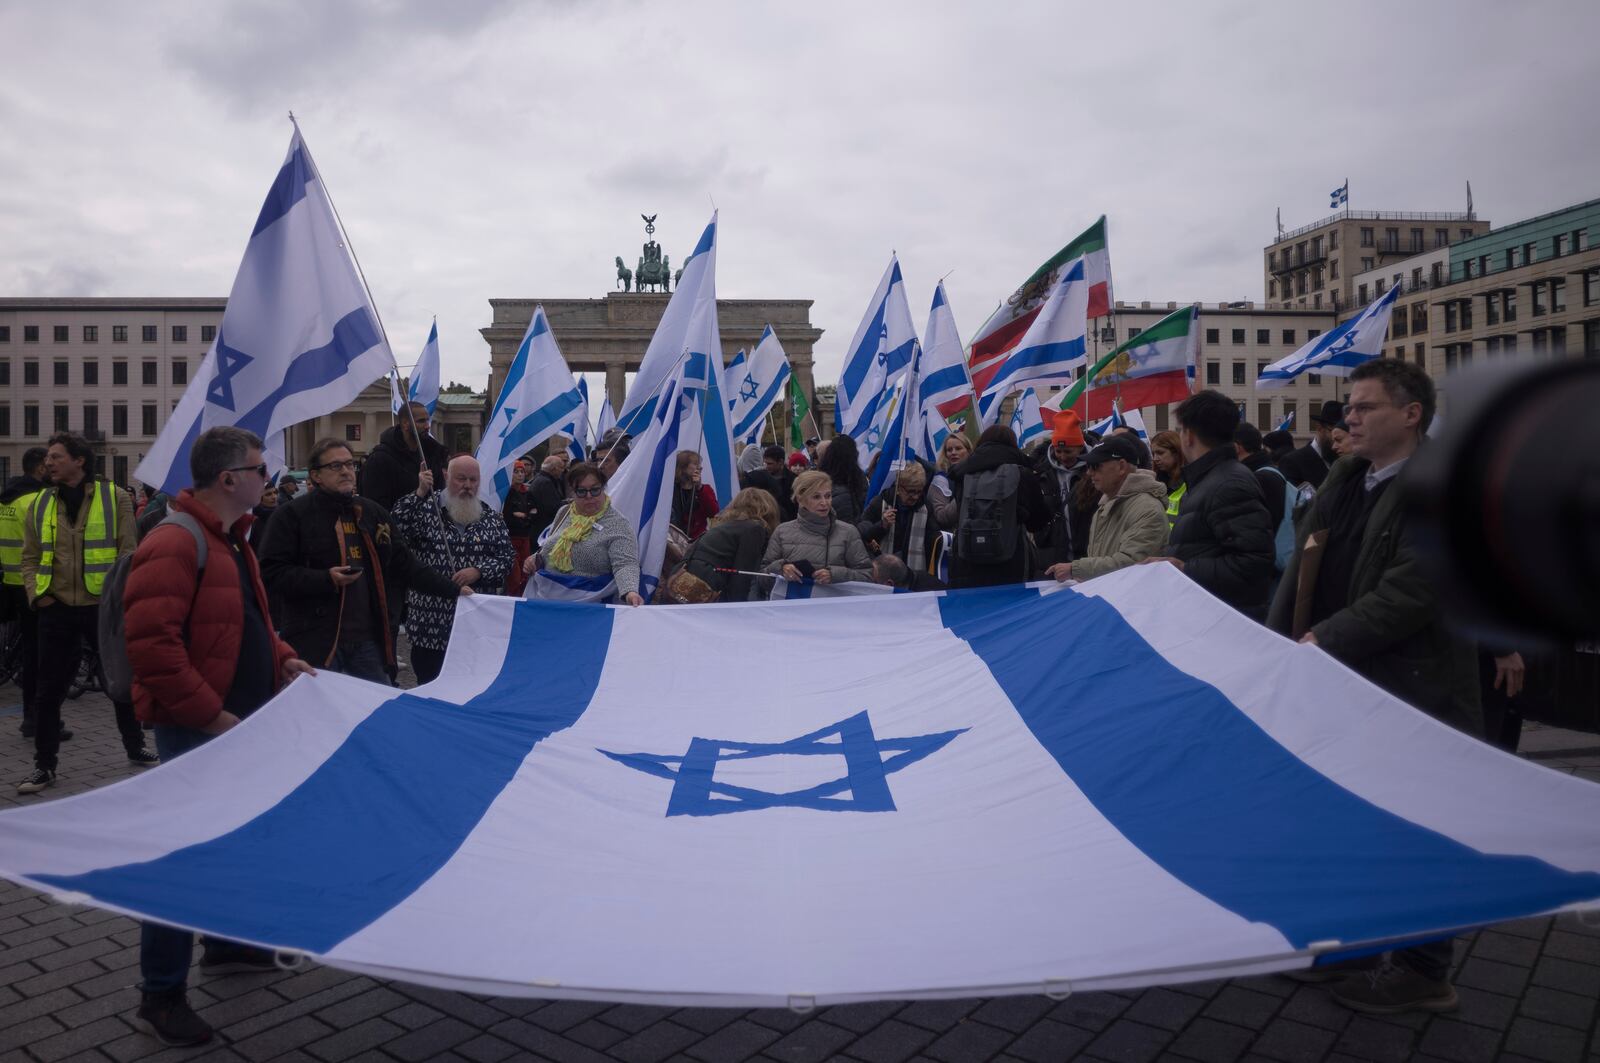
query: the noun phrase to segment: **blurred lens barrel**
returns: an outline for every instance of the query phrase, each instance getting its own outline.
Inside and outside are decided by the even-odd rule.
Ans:
[[[1413,458],[1411,524],[1420,554],[1439,580],[1447,609],[1483,638],[1563,640],[1600,637],[1600,360],[1575,360],[1493,367],[1452,378],[1449,405],[1441,432]]]

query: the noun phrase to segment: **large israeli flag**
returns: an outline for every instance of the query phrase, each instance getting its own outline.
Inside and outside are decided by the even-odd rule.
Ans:
[[[288,151],[252,230],[214,343],[174,411],[133,475],[137,479],[172,494],[192,484],[187,460],[194,439],[207,428],[234,424],[270,441],[288,426],[333,412],[353,401],[365,388],[395,368],[395,362],[338,225],[318,171],[296,125]]]
[[[769,411],[784,395],[791,372],[786,352],[769,324],[747,360],[735,367],[731,362],[724,377],[730,395],[733,439],[740,444],[749,444],[758,442]]]
[[[1135,566],[1080,585],[634,609],[477,596],[460,601],[445,669],[434,683],[406,693],[327,671],[302,678],[236,729],[146,775],[70,798],[0,814],[0,875],[81,903],[308,955],[346,970],[486,994],[707,1005],[806,1007],[848,1001],[1118,989],[1287,970],[1505,920],[1600,905],[1600,786],[1515,758],[1403,705],[1313,646],[1290,643],[1217,601],[1169,566]],[[1039,652],[1038,631],[1073,631],[1071,657]]]
[[[862,442],[864,434],[880,420],[879,407],[890,398],[891,387],[910,365],[916,339],[897,256],[892,258],[847,349],[836,397],[835,418],[837,430]]]
[[[558,347],[541,303],[536,308],[506,374],[476,455],[481,471],[479,498],[498,512],[510,490],[513,466],[518,458],[571,423],[584,398]]]
[[[440,392],[440,353],[437,330],[437,323],[435,319],[416,365],[410,375],[408,394],[409,401],[421,403],[427,407],[430,418],[435,414]],[[394,412],[398,414],[400,410],[397,406]]]
[[[618,425],[631,436],[644,432],[652,416],[656,399],[681,362],[686,346],[691,344],[690,331],[696,318],[709,302],[712,327],[716,324],[715,301],[715,279],[717,216],[715,211],[692,253],[682,266],[682,274],[652,337],[617,418]],[[720,351],[717,347],[719,370],[721,366]]]
[[[1255,386],[1259,389],[1276,389],[1284,386],[1303,373],[1310,372],[1346,378],[1356,366],[1380,356],[1396,298],[1400,292],[1399,286],[1395,286],[1356,315],[1324,334],[1313,339],[1293,353],[1267,367],[1259,375]]]

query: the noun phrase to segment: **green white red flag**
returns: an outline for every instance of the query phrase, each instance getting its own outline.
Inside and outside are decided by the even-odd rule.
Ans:
[[[1096,361],[1081,380],[1042,403],[1040,407],[1058,411],[1076,407],[1086,424],[1110,415],[1115,403],[1128,410],[1180,401],[1190,395],[1199,345],[1198,310],[1192,306],[1175,311]]]

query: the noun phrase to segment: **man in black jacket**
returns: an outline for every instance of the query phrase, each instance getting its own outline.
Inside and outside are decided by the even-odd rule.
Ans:
[[[387,512],[399,498],[416,490],[420,470],[425,463],[433,474],[435,483],[445,483],[448,453],[445,447],[430,436],[430,418],[425,404],[412,402],[409,415],[402,414],[397,425],[385,430],[360,471],[358,491],[362,497],[376,502]]]
[[[1232,437],[1240,416],[1234,401],[1210,388],[1186,399],[1175,410],[1184,460],[1183,478],[1187,487],[1168,541],[1167,556],[1151,558],[1143,563],[1172,562],[1211,594],[1256,620],[1265,620],[1274,562],[1273,533],[1265,503],[1253,474],[1237,461]]]
[[[1313,431],[1313,438],[1306,446],[1293,451],[1280,460],[1284,465],[1286,472],[1291,468],[1314,487],[1320,487],[1328,469],[1338,457],[1333,453],[1332,429],[1343,417],[1343,404],[1336,400],[1327,400],[1309,418]]]
[[[356,493],[356,464],[345,442],[325,438],[312,449],[308,465],[309,490],[274,513],[259,560],[263,578],[282,614],[273,618],[282,635],[312,665],[382,683],[391,683],[397,670],[394,642],[399,607],[407,587],[443,598],[471,595],[471,590],[415,561],[394,529],[386,508]]]
[[[897,471],[892,485],[882,491],[867,507],[857,528],[870,551],[895,555],[917,570],[925,571],[935,554],[935,548],[940,538],[939,524],[925,493],[929,477],[926,466],[913,461]]]
[[[1285,477],[1273,467],[1269,454],[1265,451],[1262,434],[1252,423],[1241,421],[1234,431],[1233,438],[1236,456],[1241,463],[1255,475],[1267,509],[1271,528],[1277,529],[1286,512]]]
[[[30,608],[24,588],[20,562],[25,514],[34,498],[49,486],[45,471],[47,450],[43,447],[31,447],[24,454],[21,462],[23,473],[9,481],[0,493],[0,566],[3,570],[3,580],[0,584],[0,619],[16,620],[21,630],[21,657],[16,679],[22,694],[21,735],[30,739],[34,737],[37,658],[38,654],[37,613]],[[63,740],[70,738],[73,732],[62,727],[60,733]]]
[[[558,451],[552,453],[543,460],[539,470],[529,482],[528,486],[533,505],[529,526],[532,540],[536,544],[539,536],[554,520],[561,507],[567,503],[566,487],[564,477],[568,464],[568,457],[565,452]]]
[[[1006,425],[994,425],[983,432],[972,455],[948,470],[958,514],[954,549],[950,565],[950,586],[954,588],[991,586],[1025,582],[1033,573],[1033,548],[1027,532],[1039,533],[1049,524],[1051,517],[1040,488],[1038,476],[1017,445],[1015,434]],[[1014,498],[1015,534],[1009,557],[1002,561],[985,563],[962,557],[963,523],[967,517],[962,503],[970,478],[1008,465],[1018,466],[1018,483]]]

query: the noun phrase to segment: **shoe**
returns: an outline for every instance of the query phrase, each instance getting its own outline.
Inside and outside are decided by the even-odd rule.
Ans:
[[[56,774],[54,770],[38,768],[17,785],[17,793],[22,794],[31,794],[40,792],[54,784],[56,780]]]
[[[199,965],[201,971],[211,975],[272,972],[279,969],[273,951],[232,942],[206,941]]]
[[[1368,1014],[1392,1014],[1414,1010],[1436,1012],[1454,1011],[1458,1006],[1458,996],[1449,980],[1433,980],[1390,961],[1369,972],[1351,975],[1332,989],[1333,998],[1347,1007]]]
[[[194,1012],[187,1002],[185,990],[180,989],[172,992],[143,994],[141,1003],[131,1023],[135,1028],[152,1035],[166,1045],[178,1047],[198,1045],[208,1042],[213,1036],[213,1029]]]
[[[160,757],[146,749],[141,749],[127,753],[127,758],[130,764],[140,768],[155,766],[160,764]]]
[[[70,740],[73,736],[73,732],[70,730],[63,727],[59,733],[58,737],[58,741],[63,742]]]
[[[1299,970],[1281,972],[1283,976],[1293,981],[1310,984],[1332,982],[1337,982],[1353,974],[1370,971],[1380,966],[1383,961],[1383,954],[1372,955],[1343,960]]]

